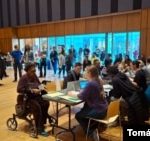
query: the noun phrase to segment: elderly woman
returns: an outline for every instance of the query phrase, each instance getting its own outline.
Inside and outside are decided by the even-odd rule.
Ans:
[[[104,96],[104,92],[102,84],[102,82],[99,78],[99,73],[96,67],[94,66],[90,66],[87,71],[87,78],[89,82],[88,83],[84,90],[82,91],[77,95],[79,99],[83,100],[85,103],[84,102],[84,107],[77,113],[75,117],[82,127],[86,134],[87,127],[88,125],[88,121],[87,117],[91,117],[99,119],[103,119],[106,115],[108,104],[106,99]],[[92,125],[93,126],[89,128],[89,134],[87,134],[93,138],[96,131],[95,129],[97,128],[98,124],[93,121]]]
[[[41,84],[38,78],[35,73],[36,72],[35,67],[36,66],[32,63],[28,63],[25,67],[26,74],[23,75],[20,79],[17,87],[17,91],[19,94],[18,98],[17,99],[18,104],[21,104],[22,100],[24,94],[27,94],[28,98],[27,103],[28,104],[30,108],[30,112],[33,113],[33,114],[35,121],[36,126],[40,135],[47,136],[48,134],[48,133],[44,131],[44,125],[48,116],[48,114],[49,102],[42,99],[41,95],[41,91],[40,86]]]

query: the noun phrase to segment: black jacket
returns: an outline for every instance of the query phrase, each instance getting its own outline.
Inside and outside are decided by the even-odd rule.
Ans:
[[[67,83],[73,81],[78,81],[81,76],[81,74],[75,74],[77,73],[73,70],[69,72],[67,76],[68,77],[64,77],[63,89],[66,89],[67,87]]]
[[[121,96],[125,99],[132,95],[133,92],[136,91],[136,88],[129,79],[126,75],[120,72],[119,73],[115,75],[112,79],[113,90],[110,92],[110,95],[115,97],[117,98],[121,97]]]
[[[117,98],[121,97],[122,96],[125,100],[127,103],[129,107],[128,110],[128,122],[131,124],[143,124],[144,122],[148,117],[148,104],[145,98],[144,92],[140,89],[139,89],[133,85],[131,81],[129,79],[125,74],[119,72],[118,74],[113,77],[112,81],[113,89],[110,93],[113,96]]]
[[[5,68],[4,61],[0,56],[0,79],[2,79],[4,74]]]

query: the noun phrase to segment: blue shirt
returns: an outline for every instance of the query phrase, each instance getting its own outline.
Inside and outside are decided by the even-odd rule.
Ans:
[[[13,52],[12,50],[11,56],[13,57],[14,61],[14,63],[18,64],[21,63],[22,55],[23,55],[21,51],[19,50],[14,50]]]

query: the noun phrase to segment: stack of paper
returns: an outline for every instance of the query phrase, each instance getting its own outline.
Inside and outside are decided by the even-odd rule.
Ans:
[[[73,102],[80,102],[81,100],[76,97],[74,97],[66,95],[62,95],[58,97],[60,97],[60,98]]]
[[[58,97],[66,94],[58,92],[53,92],[55,93],[48,93],[47,96],[54,97]]]
[[[107,89],[111,89],[109,90],[113,89],[113,86],[108,84],[106,84],[102,86],[104,87],[102,88]]]

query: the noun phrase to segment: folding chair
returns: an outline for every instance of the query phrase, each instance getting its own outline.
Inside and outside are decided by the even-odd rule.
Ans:
[[[97,119],[88,117],[89,119],[87,131],[86,136],[86,141],[88,137],[88,134],[90,126],[91,120],[96,121],[99,123],[101,123],[107,125],[105,126],[109,128],[119,117],[119,112],[120,100],[113,100],[115,101],[111,101],[108,107],[106,118],[102,119]]]
[[[50,81],[52,82],[49,82],[46,84],[46,88],[48,92],[56,92],[57,90],[56,83],[54,81]],[[55,106],[53,102],[52,103],[54,113],[56,113]]]

